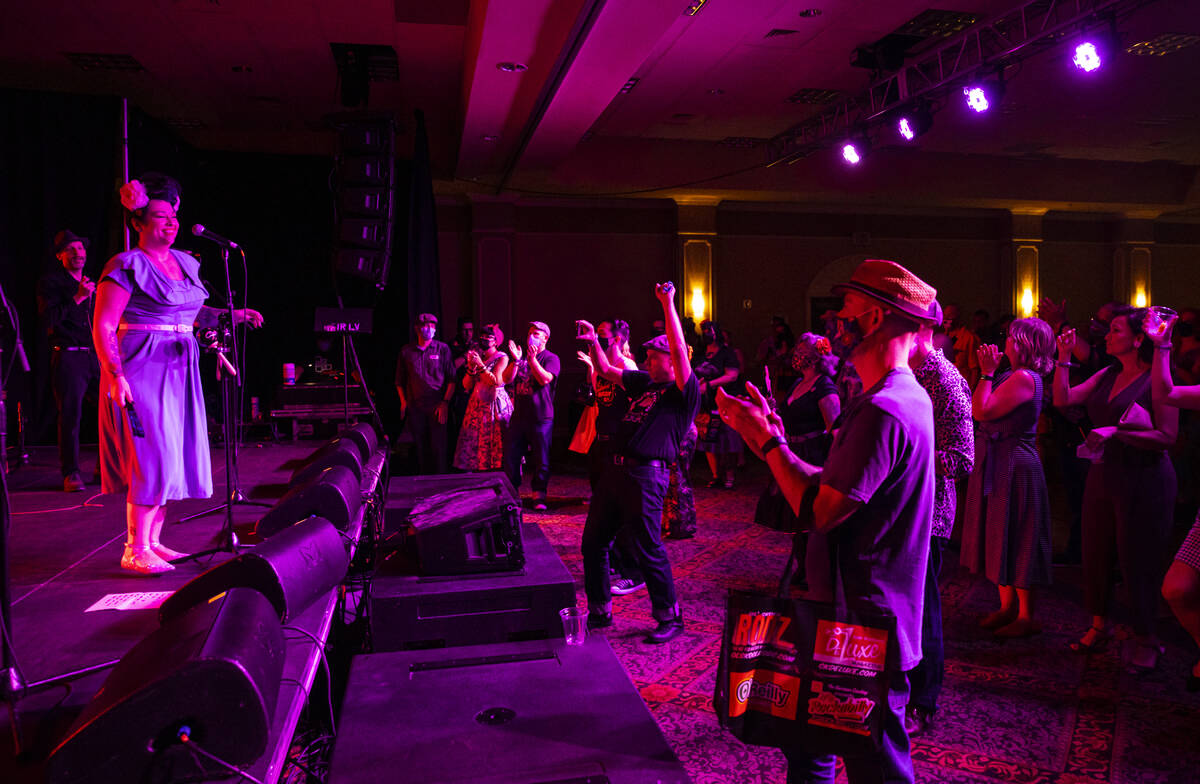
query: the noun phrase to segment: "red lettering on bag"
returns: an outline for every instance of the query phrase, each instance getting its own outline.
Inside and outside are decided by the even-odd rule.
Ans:
[[[749,644],[749,633],[753,617],[744,613],[739,616],[733,633],[732,640],[734,645],[744,646]]]
[[[859,625],[821,620],[818,624],[816,642],[813,656],[814,660],[828,663],[852,666],[875,671],[882,671],[885,665],[888,639],[888,631]]]

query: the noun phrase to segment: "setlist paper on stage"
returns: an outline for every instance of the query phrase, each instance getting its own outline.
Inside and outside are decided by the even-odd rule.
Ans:
[[[131,610],[154,609],[159,607],[165,599],[173,593],[172,591],[152,592],[116,593],[106,595],[84,611],[89,612],[105,610]]]

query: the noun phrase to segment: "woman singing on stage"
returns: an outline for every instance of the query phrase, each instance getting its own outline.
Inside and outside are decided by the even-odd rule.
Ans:
[[[193,336],[194,322],[215,323],[219,310],[202,306],[209,294],[199,278],[199,262],[188,254],[171,248],[179,229],[180,186],[165,175],[149,174],[120,187],[127,225],[139,235],[137,247],[110,258],[98,283],[93,335],[102,370],[102,397],[99,417],[102,487],[104,493],[127,491],[127,538],[120,566],[144,574],[159,574],[175,568],[168,562],[184,555],[163,545],[160,540],[167,500],[206,498],[213,494],[205,408],[198,366],[199,348]],[[235,310],[234,322],[260,326],[263,320],[257,310]]]

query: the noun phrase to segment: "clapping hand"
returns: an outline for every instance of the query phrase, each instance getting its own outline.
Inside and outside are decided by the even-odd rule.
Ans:
[[[509,352],[517,362],[523,358],[523,349],[510,339],[507,344]]]
[[[1000,365],[1000,351],[996,345],[988,344],[983,344],[977,350],[977,357],[982,375],[992,375]]]
[[[759,446],[770,437],[784,438],[784,432],[780,418],[771,410],[768,402],[753,383],[747,382],[746,387],[750,399],[730,396],[722,389],[717,389],[716,402],[721,420],[739,433],[757,456],[762,458]]]
[[[583,351],[577,351],[576,354],[577,358],[587,366],[590,371],[594,369],[592,360],[589,354]]]

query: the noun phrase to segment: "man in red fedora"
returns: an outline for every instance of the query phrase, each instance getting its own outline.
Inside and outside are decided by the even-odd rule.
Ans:
[[[844,759],[849,782],[913,782],[913,770],[903,716],[909,693],[908,672],[920,662],[923,603],[935,489],[934,426],[931,400],[907,365],[919,325],[933,322],[939,316],[935,289],[896,262],[869,259],[858,266],[850,281],[833,289],[845,299],[836,317],[836,340],[861,377],[864,391],[848,402],[828,457],[822,468],[805,463],[788,450],[782,424],[756,388],[747,383],[751,401],[719,394],[719,413],[767,463],[795,512],[812,523],[806,560],[811,599],[833,600],[835,574],[840,576],[847,606],[895,615],[900,669],[889,685],[888,705],[884,706],[882,747],[872,754]],[[797,748],[783,748],[788,761],[787,783],[834,782],[834,755],[814,755]]]
[[[85,489],[79,466],[80,428],[83,401],[89,389],[97,391],[100,375],[92,339],[92,316],[96,283],[84,275],[89,241],[67,229],[55,234],[52,249],[59,263],[38,280],[37,292],[39,312],[48,333],[51,352],[51,382],[58,411],[58,443],[64,491],[77,492]]]

